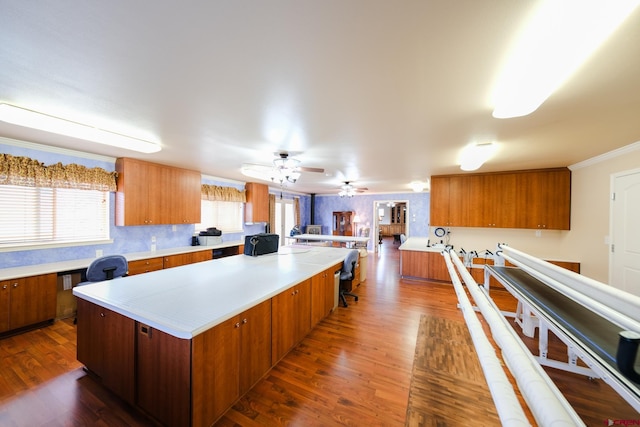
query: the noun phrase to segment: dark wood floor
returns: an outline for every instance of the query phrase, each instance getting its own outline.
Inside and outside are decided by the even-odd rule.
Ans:
[[[341,425],[398,426],[405,425],[412,369],[420,320],[423,315],[463,323],[451,285],[398,279],[398,245],[388,238],[379,254],[368,254],[367,281],[355,291],[361,298],[347,308],[340,307],[320,324],[216,423],[221,426],[249,426],[262,425],[318,426]],[[71,320],[64,320],[47,327],[0,340],[0,426],[142,426],[155,425],[148,418],[104,389],[85,373],[75,358],[75,328]],[[603,425],[605,420],[638,419],[639,415],[600,381],[551,370],[551,374],[588,425]],[[513,310],[515,303],[507,293],[494,292],[494,297],[501,307]],[[470,391],[468,396],[486,407],[486,398]],[[553,340],[554,352],[562,348]]]

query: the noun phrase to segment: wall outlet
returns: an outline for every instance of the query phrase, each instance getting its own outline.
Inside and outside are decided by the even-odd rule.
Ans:
[[[175,232],[177,231],[177,227],[174,223],[174,225],[172,225],[172,231]]]
[[[154,252],[156,251],[156,244],[152,244],[151,247],[151,251]]]
[[[156,236],[152,236],[151,238],[151,242],[154,243],[156,243]]]
[[[103,256],[103,250],[101,249],[97,249],[96,252],[96,258],[99,258]]]

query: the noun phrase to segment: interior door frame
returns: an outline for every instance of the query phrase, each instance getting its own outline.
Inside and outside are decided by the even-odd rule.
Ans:
[[[379,204],[396,203],[405,203],[406,209],[406,216],[407,220],[405,223],[405,235],[408,239],[410,233],[409,229],[410,219],[410,201],[408,200],[388,199],[390,200],[374,200],[372,204],[372,211],[373,225],[374,231],[371,235],[373,236],[373,244],[374,252],[378,252],[380,248],[378,244],[379,238],[379,227],[378,206]]]

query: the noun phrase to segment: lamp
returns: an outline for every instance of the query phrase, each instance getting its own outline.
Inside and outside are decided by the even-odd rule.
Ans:
[[[358,214],[355,214],[353,220],[352,220],[355,225],[355,235],[358,236],[358,228],[357,224],[361,222],[361,220]]]
[[[464,148],[460,158],[460,166],[463,171],[472,171],[477,169],[490,158],[494,155],[498,147],[496,143],[491,142],[487,143],[474,143],[469,145]]]
[[[494,92],[494,107],[493,116],[497,118],[507,118],[523,116],[532,113],[552,94],[625,19],[640,4],[639,0],[594,1],[570,0],[546,0],[539,5],[519,37],[505,67],[504,67]]]
[[[145,153],[153,153],[161,150],[160,144],[116,133],[91,126],[26,109],[3,103],[0,106],[0,121],[30,128],[98,143]]]

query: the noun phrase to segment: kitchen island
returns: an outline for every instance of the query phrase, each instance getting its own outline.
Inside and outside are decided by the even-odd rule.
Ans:
[[[210,425],[309,332],[315,324],[333,309],[335,289],[334,273],[339,270],[348,251],[340,248],[305,246],[287,246],[277,253],[254,257],[240,255],[77,287],[73,292],[78,298],[78,359],[112,391],[166,425],[202,426]]]
[[[402,278],[409,278],[426,280],[451,281],[451,279],[444,260],[441,253],[444,249],[444,245],[430,246],[428,237],[410,237],[399,247],[400,253],[400,274]]]

